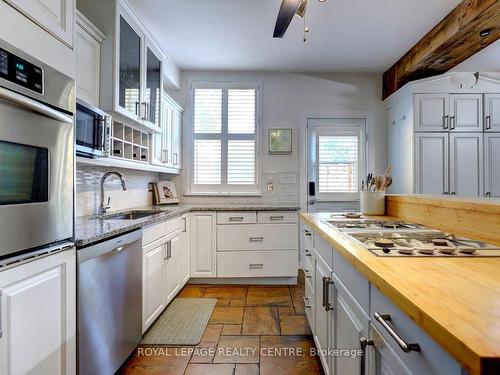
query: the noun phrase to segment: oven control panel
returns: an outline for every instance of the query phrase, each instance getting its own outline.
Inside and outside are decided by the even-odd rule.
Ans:
[[[29,89],[40,94],[43,94],[43,70],[39,67],[22,59],[15,55],[1,48],[0,49],[0,77],[14,83]]]

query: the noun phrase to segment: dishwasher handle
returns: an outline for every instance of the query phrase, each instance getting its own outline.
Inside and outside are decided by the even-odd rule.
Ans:
[[[77,259],[78,263],[82,263],[94,258],[98,257],[111,252],[118,253],[124,250],[126,246],[138,240],[142,239],[142,228],[105,241],[86,247],[77,249]]]

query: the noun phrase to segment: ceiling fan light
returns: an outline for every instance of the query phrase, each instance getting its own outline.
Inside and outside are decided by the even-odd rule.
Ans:
[[[298,8],[297,9],[295,14],[300,18],[304,18],[305,12],[306,14],[307,4],[307,0],[302,0]]]

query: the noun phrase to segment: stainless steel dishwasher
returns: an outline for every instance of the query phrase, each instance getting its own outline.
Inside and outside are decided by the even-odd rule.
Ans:
[[[79,249],[77,253],[78,265],[78,367],[80,375],[95,374],[109,375],[115,373],[131,353],[141,340],[142,314],[142,230],[137,230],[118,237],[87,247]]]

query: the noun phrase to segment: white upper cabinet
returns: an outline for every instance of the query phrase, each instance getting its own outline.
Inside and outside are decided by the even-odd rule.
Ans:
[[[500,133],[484,134],[484,159],[485,187],[484,185],[485,196],[500,198]]]
[[[107,79],[101,80],[100,104],[104,110],[113,112],[113,117],[122,122],[133,121],[135,125],[151,133],[160,132],[161,97],[162,93],[164,54],[154,41],[146,26],[135,14],[125,0],[77,0],[79,10],[107,36],[101,47],[101,75]]]
[[[450,194],[462,196],[475,197],[483,195],[483,133],[452,133],[450,136]]]
[[[486,94],[484,97],[484,114],[485,124],[484,129],[488,132],[500,132],[500,94]]]
[[[115,105],[114,110],[137,121],[141,121],[145,109],[142,103],[143,87],[143,45],[144,37],[138,24],[136,24],[130,14],[122,7],[120,7],[118,23],[119,31],[117,53],[118,60],[116,70],[117,70],[116,83],[117,94],[114,99]]]
[[[148,41],[146,41],[145,66],[145,76],[144,99],[143,103],[145,116],[145,120],[153,126],[160,127],[160,113],[163,81],[161,53]]]
[[[417,133],[415,136],[415,193],[420,194],[441,194],[449,192],[448,174],[449,136],[447,133]]]
[[[172,143],[171,147],[172,151],[172,164],[174,168],[181,169],[181,142],[182,120],[182,112],[179,108],[175,108],[173,113],[172,120]]]
[[[73,47],[74,16],[75,8],[75,0],[4,0],[48,32],[71,48]]]
[[[481,132],[483,129],[483,113],[482,94],[451,94],[450,99],[449,126],[450,131],[459,132]]]
[[[76,83],[77,97],[99,108],[100,62],[100,54],[101,44],[104,39],[104,35],[81,14],[80,12],[76,11],[75,40],[76,66]]]
[[[181,140],[181,135],[182,117],[183,109],[164,92],[162,100],[160,128],[162,133],[153,134],[153,155],[152,162],[157,165],[165,166],[179,171],[181,167],[181,161],[180,156],[181,148],[180,144]]]
[[[483,101],[482,94],[414,94],[415,116],[415,131],[420,132],[441,132],[445,131],[458,132],[479,132],[483,130]]]
[[[414,96],[415,106],[415,131],[422,131],[426,132],[447,130],[448,126],[449,98],[449,94],[417,94]]]

